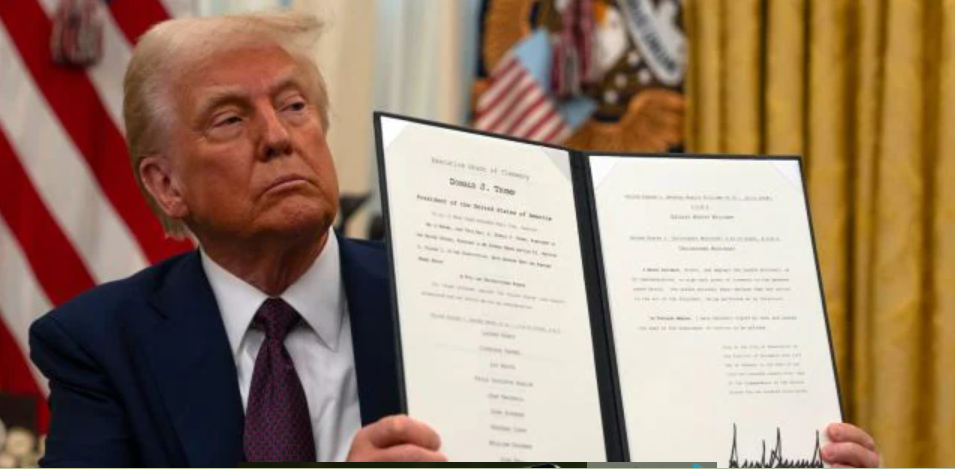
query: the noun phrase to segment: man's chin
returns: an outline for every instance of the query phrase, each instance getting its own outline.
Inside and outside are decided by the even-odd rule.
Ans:
[[[301,205],[283,207],[279,210],[272,210],[257,221],[256,231],[283,238],[287,237],[292,238],[303,236],[314,236],[318,238],[328,230],[332,224],[335,216],[335,212],[318,206]]]

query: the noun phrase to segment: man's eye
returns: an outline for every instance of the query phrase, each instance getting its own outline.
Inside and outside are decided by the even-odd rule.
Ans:
[[[242,120],[237,116],[229,116],[231,117],[224,118],[217,121],[214,125],[216,127],[220,127],[237,124]]]
[[[291,104],[285,108],[292,111],[297,112],[304,110],[306,107],[306,103],[301,101],[299,101]]]

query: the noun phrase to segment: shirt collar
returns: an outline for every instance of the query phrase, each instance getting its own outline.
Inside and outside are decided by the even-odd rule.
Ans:
[[[301,316],[307,325],[315,331],[324,345],[333,351],[337,350],[344,306],[344,296],[342,288],[338,243],[334,230],[329,230],[325,246],[317,259],[302,276],[279,296],[293,307]],[[258,309],[269,296],[231,273],[202,252],[201,261],[219,308],[233,353],[237,355],[240,344]]]

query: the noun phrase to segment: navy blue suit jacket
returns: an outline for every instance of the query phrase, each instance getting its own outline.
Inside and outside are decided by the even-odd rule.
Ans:
[[[43,466],[179,466],[234,467],[242,460],[242,437],[244,418],[235,363],[216,301],[201,264],[198,250],[159,263],[129,278],[97,287],[37,320],[30,329],[31,359],[50,380],[52,419]],[[399,411],[398,391],[386,252],[381,244],[340,239],[342,277],[350,313],[362,425]]]

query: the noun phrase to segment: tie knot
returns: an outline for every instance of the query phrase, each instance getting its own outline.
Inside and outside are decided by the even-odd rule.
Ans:
[[[253,326],[263,330],[268,338],[276,339],[283,341],[288,332],[298,323],[301,317],[293,307],[280,298],[268,298],[259,308],[253,320]]]

